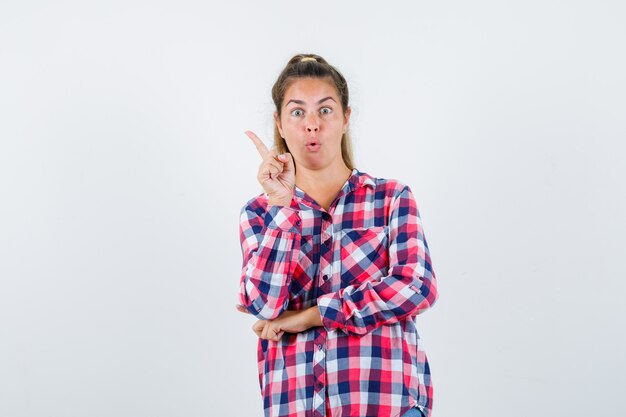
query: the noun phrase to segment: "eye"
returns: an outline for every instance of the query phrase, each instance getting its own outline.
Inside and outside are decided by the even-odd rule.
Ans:
[[[303,114],[302,110],[298,109],[294,109],[291,113],[292,116],[301,116]]]
[[[323,114],[330,114],[332,111],[332,109],[328,107],[325,107],[320,110],[320,112]]]

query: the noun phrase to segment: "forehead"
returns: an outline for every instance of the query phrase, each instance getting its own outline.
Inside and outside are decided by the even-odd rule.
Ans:
[[[290,84],[285,93],[283,102],[286,103],[292,99],[302,100],[312,104],[325,97],[332,96],[339,104],[339,98],[335,87],[331,80],[320,78],[308,78],[298,78]]]

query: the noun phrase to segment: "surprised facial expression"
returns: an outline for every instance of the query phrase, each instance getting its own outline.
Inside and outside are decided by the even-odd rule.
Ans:
[[[318,78],[298,78],[286,90],[282,105],[280,119],[276,112],[274,115],[280,134],[284,138],[297,165],[303,165],[314,170],[336,163],[341,163],[341,139],[348,126],[351,109],[347,107],[345,114],[342,109],[340,98],[334,86],[330,80]]]

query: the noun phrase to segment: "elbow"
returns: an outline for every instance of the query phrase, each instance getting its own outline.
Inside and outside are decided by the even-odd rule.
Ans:
[[[244,267],[240,282],[239,299],[241,304],[253,315],[260,320],[272,320],[278,318],[286,309],[290,299],[289,287],[283,283],[275,283],[271,282],[270,274],[264,274],[262,271],[260,275],[252,273],[257,271],[248,271],[249,267]]]
[[[439,294],[435,286],[431,292],[430,303],[431,308],[433,306],[434,306],[437,301],[439,297]]]
[[[266,303],[262,308],[256,311],[255,317],[261,320],[273,320],[279,317],[283,313],[285,309],[281,307],[279,308],[270,306]]]
[[[285,311],[288,300],[282,303],[276,302],[272,302],[262,297],[251,298],[245,293],[240,293],[240,302],[248,311],[251,314],[260,320],[273,320],[277,318]]]
[[[430,307],[434,306],[437,301],[439,297],[438,289],[437,286],[437,282],[434,274],[431,274],[430,284],[427,288],[428,292],[425,296],[429,303]]]
[[[433,307],[438,299],[439,295],[434,279],[428,281],[431,285],[424,285],[425,281],[422,279],[422,285],[418,286],[414,284],[410,284],[410,287],[415,291],[415,295],[416,301],[411,315],[414,316],[423,312]]]
[[[425,305],[427,309],[434,306],[439,297],[436,285],[432,285],[427,287],[423,286],[419,289],[420,293],[424,300],[419,304]]]

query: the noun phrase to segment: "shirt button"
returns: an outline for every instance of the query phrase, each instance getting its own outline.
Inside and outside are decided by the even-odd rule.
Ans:
[[[328,275],[324,275],[323,278],[324,282],[325,281],[329,279],[329,276]]]
[[[322,348],[322,344],[318,344],[317,346],[320,351]]]
[[[295,224],[296,226],[300,226],[301,224],[301,220],[296,220]]]

